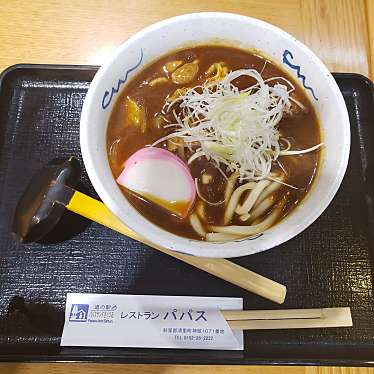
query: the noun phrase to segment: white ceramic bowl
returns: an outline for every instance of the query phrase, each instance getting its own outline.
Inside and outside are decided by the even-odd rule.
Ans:
[[[80,137],[83,160],[91,182],[102,200],[123,223],[142,236],[167,248],[193,255],[211,257],[234,257],[252,254],[272,248],[290,239],[300,233],[319,217],[329,204],[337,191],[344,175],[348,161],[350,145],[350,131],[349,120],[344,100],[334,79],[323,63],[303,44],[287,33],[265,22],[239,15],[224,13],[196,13],[171,18],[152,25],[141,31],[122,44],[110,59],[97,72],[86,96],[81,117]],[[213,41],[217,44],[217,37],[225,42],[241,48],[254,48],[262,52],[280,65],[305,87],[320,118],[325,146],[324,155],[317,179],[308,195],[291,214],[258,238],[224,243],[211,243],[183,238],[166,231],[151,223],[135,210],[123,195],[112,176],[107,157],[106,144],[106,132],[109,115],[118,93],[133,76],[149,63],[168,52],[189,44],[208,44]]]

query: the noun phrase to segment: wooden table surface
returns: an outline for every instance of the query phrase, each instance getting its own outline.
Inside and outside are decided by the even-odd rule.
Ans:
[[[309,46],[327,65],[333,71],[354,72],[373,77],[374,72],[371,62],[374,62],[374,0],[195,0],[125,0],[117,1],[103,0],[67,1],[43,0],[26,1],[10,0],[0,0],[0,71],[10,65],[19,63],[84,64],[100,65],[113,50],[129,37],[146,26],[162,19],[180,14],[201,11],[221,11],[239,13],[261,19],[280,27],[289,32]],[[220,374],[229,371],[234,374],[255,373],[267,374],[280,373],[294,374],[361,373],[374,373],[374,369],[358,368],[280,367],[243,367],[211,366],[207,367],[193,366],[82,364],[65,363],[59,364],[10,364],[0,364],[0,374],[87,373],[117,373],[121,372],[162,374],[177,373],[196,374],[202,372]]]

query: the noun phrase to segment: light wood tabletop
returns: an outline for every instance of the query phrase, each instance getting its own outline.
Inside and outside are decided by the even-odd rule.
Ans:
[[[21,1],[17,0],[0,0],[0,71],[11,65],[20,63],[81,64],[100,65],[123,41],[147,25],[171,16],[198,11],[221,11],[239,13],[267,21],[289,32],[309,46],[327,65],[331,71],[354,72],[373,77],[374,47],[374,0],[201,0],[120,0],[114,1],[104,0],[66,1],[48,0]],[[0,365],[0,374],[73,373],[117,373],[121,372],[162,374],[177,373],[195,374],[200,372],[220,374],[229,371],[235,374],[253,373],[270,374],[277,373],[300,374],[374,373],[374,369],[360,368],[287,367],[199,366],[86,364],[66,363],[56,364],[6,363]]]

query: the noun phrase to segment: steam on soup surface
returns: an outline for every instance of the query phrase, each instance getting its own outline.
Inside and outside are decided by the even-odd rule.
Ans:
[[[289,76],[272,62],[259,55],[243,50],[221,46],[200,46],[173,52],[148,65],[126,85],[113,107],[107,130],[107,151],[112,172],[129,202],[145,217],[164,229],[184,237],[212,241],[235,240],[263,232],[289,214],[304,197],[310,188],[317,171],[321,143],[319,126],[314,109],[302,88]],[[166,182],[157,177],[168,173],[175,176]],[[143,189],[145,180],[156,192]]]

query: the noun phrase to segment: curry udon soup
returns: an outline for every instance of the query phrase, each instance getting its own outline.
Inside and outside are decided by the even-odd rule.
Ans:
[[[113,108],[107,130],[107,149],[111,170],[128,201],[147,219],[166,230],[184,237],[210,241],[236,240],[261,233],[281,220],[296,207],[308,192],[316,175],[321,145],[320,130],[316,114],[303,89],[289,76],[272,62],[259,55],[248,51],[222,46],[201,46],[173,52],[148,65],[125,86]]]

